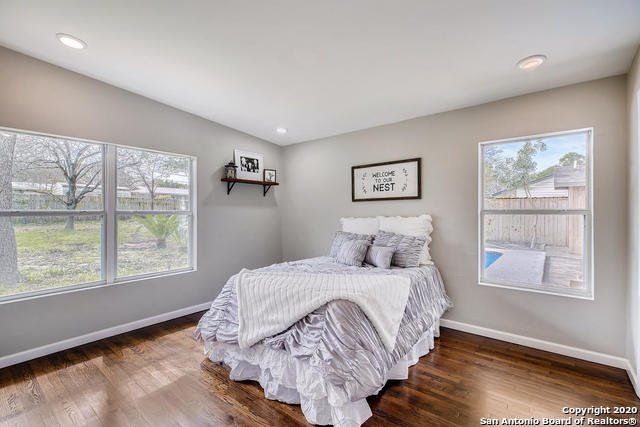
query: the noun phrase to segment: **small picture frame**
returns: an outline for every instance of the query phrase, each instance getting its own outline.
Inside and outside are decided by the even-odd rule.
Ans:
[[[276,170],[272,169],[264,169],[264,181],[267,182],[277,182],[276,175]]]

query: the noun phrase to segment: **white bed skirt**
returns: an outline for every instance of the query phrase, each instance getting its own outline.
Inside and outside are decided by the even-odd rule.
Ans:
[[[205,352],[210,352],[209,357],[211,361],[222,364],[230,369],[230,379],[237,381],[250,380],[258,381],[262,387],[266,398],[290,404],[300,404],[304,416],[310,424],[331,425],[346,427],[359,426],[373,415],[366,400],[349,401],[344,391],[325,381],[322,375],[313,372],[308,363],[292,357],[286,351],[274,350],[259,344],[243,350],[236,344],[228,344],[217,342],[212,342],[205,345]],[[412,348],[409,352],[390,369],[386,379],[400,380],[408,378],[408,368],[414,365],[434,347],[434,338],[439,336],[439,320],[433,325]]]

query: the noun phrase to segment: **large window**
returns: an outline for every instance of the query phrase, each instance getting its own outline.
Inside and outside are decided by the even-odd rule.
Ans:
[[[195,219],[193,210],[195,187],[195,159],[189,156],[156,152],[70,138],[32,133],[0,128],[0,301],[83,287],[108,284],[156,275],[193,270],[195,266]]]
[[[479,254],[478,267],[480,284],[593,299],[591,167],[592,128],[571,131],[480,143],[479,151]]]

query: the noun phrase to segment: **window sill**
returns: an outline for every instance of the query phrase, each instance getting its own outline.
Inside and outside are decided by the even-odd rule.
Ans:
[[[125,277],[117,279],[111,283],[104,281],[98,281],[75,285],[71,285],[60,287],[4,296],[0,296],[0,305],[54,296],[82,291],[114,286],[118,285],[143,282],[144,281],[196,272],[198,268],[192,267],[160,273],[153,273],[142,275]]]
[[[520,286],[520,285],[505,284],[495,283],[491,283],[480,281],[479,280],[478,285],[484,286],[495,287],[514,290],[528,292],[537,293],[556,296],[572,298],[576,299],[589,300],[594,301],[594,296],[592,292],[591,294],[587,291],[578,291],[581,293],[569,293],[540,288]]]

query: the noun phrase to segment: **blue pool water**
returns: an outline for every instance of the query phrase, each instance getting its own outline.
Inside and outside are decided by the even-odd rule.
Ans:
[[[500,257],[502,256],[502,254],[497,252],[485,251],[485,269],[487,268],[493,263]]]

